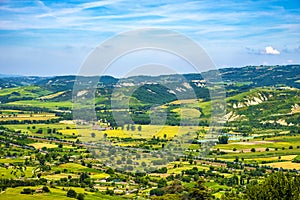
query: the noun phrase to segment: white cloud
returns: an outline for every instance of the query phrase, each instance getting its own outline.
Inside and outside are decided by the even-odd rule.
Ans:
[[[271,46],[267,46],[266,48],[265,46],[265,52],[266,54],[279,55],[280,53],[281,52]]]

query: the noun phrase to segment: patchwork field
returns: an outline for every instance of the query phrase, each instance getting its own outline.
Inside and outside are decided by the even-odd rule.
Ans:
[[[280,162],[265,164],[264,165],[273,167],[274,168],[292,169],[300,170],[300,163],[294,163],[289,161],[287,162]]]
[[[0,117],[0,121],[7,121],[16,120],[20,121],[29,120],[47,120],[57,118],[55,114],[49,113],[45,113],[43,114],[11,114],[1,114]]]

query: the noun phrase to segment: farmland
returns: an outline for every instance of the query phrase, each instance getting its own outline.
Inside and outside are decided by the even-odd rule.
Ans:
[[[226,110],[220,124],[216,123],[211,124],[213,103],[210,101],[207,88],[202,80],[194,80],[196,75],[185,75],[192,87],[186,87],[187,82],[172,82],[172,75],[155,78],[160,83],[165,82],[187,99],[176,99],[175,95],[159,84],[137,85],[146,80],[130,78],[122,80],[122,84],[110,81],[101,83],[97,88],[93,111],[97,119],[88,121],[91,112],[85,104],[83,111],[79,109],[77,118],[73,119],[72,98],[85,97],[81,101],[87,104],[93,101],[88,98],[88,92],[72,97],[71,93],[73,77],[51,77],[47,82],[57,84],[45,86],[44,82],[32,84],[30,79],[23,78],[26,85],[0,89],[0,190],[0,199],[71,199],[68,195],[70,190],[77,198],[92,199],[192,199],[191,194],[198,192],[207,199],[225,199],[229,195],[247,198],[249,188],[265,183],[267,177],[290,176],[298,177],[300,169],[300,142],[299,83],[290,80],[298,68],[291,66],[285,70],[290,70],[285,86],[271,85],[267,77],[263,86],[254,74],[250,76],[251,81],[239,81],[240,77],[227,77],[225,84],[226,92]],[[135,89],[127,109],[123,101],[115,108],[110,101],[124,100],[128,91]],[[194,88],[197,99],[192,98],[186,93],[189,88]],[[111,96],[112,88],[118,88],[116,96]],[[225,79],[228,73],[231,69],[224,69]],[[241,68],[247,72],[251,67]],[[133,86],[125,81],[138,84]],[[275,72],[281,74],[281,69]]]

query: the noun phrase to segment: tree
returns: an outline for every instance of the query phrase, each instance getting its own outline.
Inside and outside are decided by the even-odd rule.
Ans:
[[[67,195],[67,197],[74,198],[78,197],[77,196],[76,190],[75,192],[73,189],[69,189],[71,190],[68,190]]]
[[[131,131],[135,131],[136,128],[135,125],[131,125]]]
[[[167,181],[166,180],[162,178],[162,180],[161,178],[158,182],[158,188],[161,188],[167,186]]]
[[[91,134],[92,139],[93,137],[94,139],[96,135],[93,131]]]
[[[251,152],[256,152],[256,149],[255,148],[251,148]]]
[[[49,188],[47,186],[43,186],[42,190],[44,190],[42,191],[47,193],[50,192]]]
[[[63,144],[61,142],[58,146],[58,148],[63,148]]]
[[[80,193],[77,195],[77,199],[80,200],[84,200],[84,194]]]
[[[141,131],[142,130],[142,126],[140,124],[138,127],[138,131]]]
[[[205,185],[204,179],[200,179],[195,185],[194,187],[189,189],[187,196],[188,197],[187,199],[199,200],[206,199],[212,199],[209,191]]]
[[[42,134],[43,132],[43,130],[41,128],[37,130],[36,133],[38,134]]]
[[[155,195],[156,196],[160,196],[164,195],[164,191],[162,189],[158,188],[150,190],[150,194],[151,196]]]
[[[33,190],[29,188],[24,188],[22,192],[21,190],[21,194],[33,194],[34,190]]]
[[[228,144],[228,141],[229,137],[225,135],[221,136],[218,138],[219,144]]]
[[[263,183],[248,186],[246,192],[245,199],[284,199],[295,200],[299,199],[300,195],[300,175],[285,174],[282,172],[278,172],[272,174],[262,182]]]
[[[167,138],[167,134],[163,134],[165,135],[163,136],[166,141]]]

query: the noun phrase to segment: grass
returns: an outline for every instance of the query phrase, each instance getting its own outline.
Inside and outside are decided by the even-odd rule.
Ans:
[[[172,111],[177,113],[183,118],[200,118],[198,117],[202,114],[201,113],[199,110],[192,108],[175,108],[177,109],[173,109]]]
[[[0,163],[13,163],[24,162],[24,159],[14,158],[2,158],[1,160],[0,158]]]
[[[0,194],[0,199],[7,200],[14,200],[18,199],[27,200],[37,199],[42,200],[54,200],[52,199],[59,200],[68,200],[73,199],[68,197],[67,198],[67,193],[66,189],[65,192],[61,187],[55,188],[48,188],[50,189],[50,193],[35,193],[32,195],[24,194],[20,194],[23,189],[25,188],[29,188],[33,189],[42,188],[42,186],[36,186],[34,187],[25,187],[9,188],[4,192]],[[124,199],[124,198],[116,196],[110,196],[97,193],[86,192],[83,188],[77,188],[72,187],[67,189],[72,189],[76,191],[78,193],[84,193],[85,195],[85,200],[101,200],[105,199],[110,200],[119,200]]]
[[[58,124],[14,124],[10,125],[2,125],[5,127],[16,131],[19,130],[23,133],[26,133],[32,135],[36,135],[36,134],[35,134],[37,130],[42,129],[44,136],[47,132],[47,129],[56,129],[57,132],[59,132],[63,129],[76,127],[74,126],[76,125]],[[41,135],[42,134],[38,134],[40,137]]]
[[[279,137],[274,137],[266,139],[264,141],[256,139],[255,140],[251,140],[247,142],[242,142],[232,141],[228,144],[219,144],[214,147],[216,149],[220,148],[218,149],[222,150],[223,149],[227,150],[231,150],[234,148],[236,148],[238,150],[242,150],[254,148],[265,148],[263,149],[270,148],[277,148],[279,149],[283,147],[286,148],[290,148],[288,147],[293,146],[293,148],[296,148],[300,143],[300,136],[281,136]]]
[[[50,188],[51,193],[35,193],[32,195],[24,194],[20,194],[23,189],[24,188],[28,188],[35,189],[43,187],[41,186],[37,186],[33,187],[26,187],[8,188],[4,193],[0,195],[0,199],[11,200],[19,199],[26,200],[33,200],[37,199],[42,200],[51,200],[55,199],[62,200],[69,200],[71,199],[66,196],[67,191],[64,191],[61,189]],[[80,193],[84,193],[84,190],[81,188],[77,188],[76,191],[80,190]]]
[[[221,185],[215,182],[211,181],[207,182],[206,181],[205,185],[210,188],[216,191],[216,190],[221,189],[228,189],[229,187],[225,185]]]
[[[35,100],[25,100],[21,101],[9,102],[8,104],[14,105],[31,106],[38,107],[42,107],[54,110],[59,108],[60,107],[66,107],[71,109],[72,107],[72,103],[73,102],[69,101],[51,102]]]
[[[50,93],[50,92],[44,89],[42,89],[38,86],[23,86],[21,87],[8,88],[2,89],[0,91],[0,96],[3,96],[10,95],[15,92],[20,94],[20,96],[25,97],[37,97],[41,95],[46,95]],[[19,96],[15,95],[13,96],[17,97]]]
[[[21,174],[20,170],[18,170],[11,168],[5,169],[7,168],[1,167],[0,168],[0,177],[3,178],[13,178],[13,179],[21,177],[22,172]],[[24,171],[25,177],[29,178],[32,177],[33,173],[32,175],[32,169],[33,171],[34,167],[26,167],[26,170]],[[16,175],[14,175],[14,172],[16,172]]]
[[[41,188],[44,186],[36,186],[32,187],[28,186],[29,187],[23,187],[9,188],[4,192],[0,194],[0,200],[14,200],[18,199],[27,200],[37,200],[35,199],[44,200],[69,200],[73,199],[66,196],[67,192],[67,189],[72,189],[76,191],[78,193],[84,193],[85,195],[85,200],[123,200],[124,198],[116,196],[112,196],[104,195],[100,193],[96,193],[86,192],[83,188],[79,188],[75,187],[65,188],[65,192],[62,188],[63,187],[52,188],[48,188],[50,189],[50,193],[35,193],[32,195],[24,194],[20,194],[21,192],[24,188],[28,188],[35,189]]]
[[[300,153],[300,149],[287,149],[285,150],[272,151],[266,152],[267,151],[260,152],[238,153],[240,154],[234,153],[230,153],[223,155],[219,155],[218,158],[223,159],[227,159],[234,158],[238,156],[239,158],[250,159],[262,158],[273,157],[283,156],[292,155],[299,155]]]

